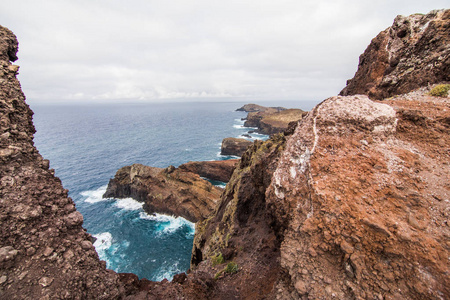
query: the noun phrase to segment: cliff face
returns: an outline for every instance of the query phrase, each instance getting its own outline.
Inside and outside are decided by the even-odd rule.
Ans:
[[[228,182],[230,179],[237,164],[239,160],[237,159],[229,159],[231,160],[211,161],[193,161],[180,165],[179,168],[184,171],[189,172],[195,173],[199,175],[208,179],[224,182]]]
[[[391,27],[385,30],[375,37],[359,59],[358,69],[353,79],[347,80],[347,86],[341,91],[340,95],[368,94],[371,99],[383,99],[398,94],[406,93],[418,88],[443,81],[450,81],[450,9],[438,11],[434,11],[426,15],[398,16]]]
[[[256,131],[262,134],[270,135],[284,132],[288,127],[290,122],[296,122],[300,120],[308,113],[300,109],[288,109],[261,107],[257,107],[257,109],[250,105],[251,110],[247,107],[249,112],[247,116],[246,120],[244,124],[245,127],[256,127],[259,129]],[[246,108],[245,106],[241,109]]]
[[[82,227],[83,217],[76,209],[73,202],[68,196],[68,191],[63,188],[59,179],[54,176],[54,171],[49,169],[49,162],[43,159],[33,145],[33,135],[35,131],[32,121],[32,112],[24,101],[25,97],[21,90],[20,84],[16,77],[19,68],[9,62],[16,60],[17,44],[16,37],[7,29],[0,26],[0,195],[0,299],[55,299],[60,297],[75,299],[114,299],[123,294],[123,288],[116,273],[105,268],[105,263],[100,261],[89,236]]]
[[[275,135],[266,142],[256,141],[243,155],[211,215],[196,224],[190,274],[176,276],[173,282],[150,283],[125,274],[118,275],[104,268],[81,225],[82,219],[59,181],[33,146],[31,115],[15,75],[18,69],[8,61],[15,58],[17,43],[10,31],[0,28],[1,70],[0,168],[1,182],[0,216],[2,223],[0,241],[0,290],[2,298],[54,298],[111,299],[123,297],[147,299],[450,299],[450,227],[449,223],[450,175],[450,99],[428,96],[428,87],[378,102],[362,95],[331,97],[317,106],[284,134]],[[405,32],[394,27],[390,45],[382,43],[390,28],[374,40],[389,48],[398,61],[399,78],[398,84],[387,88],[380,85],[389,56],[375,50],[369,61],[360,63],[370,71],[361,71],[352,82],[360,82],[371,96],[381,97],[412,89],[413,75],[422,73],[436,80],[449,74],[436,57],[444,57],[440,51],[448,48],[448,35],[426,33],[431,29],[448,28],[448,10],[424,16],[411,16],[408,21]],[[410,36],[408,32],[421,33],[418,43],[424,46],[412,54],[393,42]],[[132,172],[130,167],[123,177],[144,178],[141,166]],[[176,177],[174,168],[149,170],[151,174],[161,172]],[[409,64],[416,67],[408,72],[399,71]],[[417,28],[414,24],[424,18],[431,18]],[[414,45],[414,40],[405,40],[404,45]],[[436,47],[434,38],[439,36],[440,46]],[[429,59],[434,63],[430,66],[421,62]],[[426,83],[418,77],[417,84]]]
[[[172,166],[164,169],[146,166],[139,164],[124,167],[118,170],[114,178],[110,180],[107,190],[103,197],[125,198],[130,197],[136,200],[144,202],[144,210],[149,213],[159,213],[180,216],[192,222],[196,222],[205,219],[214,209],[222,191],[198,175]]]
[[[448,149],[450,145],[449,129],[450,103],[449,98],[436,98],[425,96],[422,91],[381,103],[372,102],[365,96],[333,97],[320,104],[304,119],[288,142],[275,171],[270,187],[266,192],[268,207],[275,217],[277,223],[284,228],[281,250],[281,266],[289,272],[292,290],[305,297],[314,298],[339,298],[436,299],[448,298],[450,282],[448,257],[449,253],[448,201],[450,194],[448,179],[450,174]]]

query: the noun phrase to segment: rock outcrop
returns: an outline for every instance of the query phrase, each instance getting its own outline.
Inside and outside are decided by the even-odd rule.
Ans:
[[[266,107],[253,104],[248,104],[237,110],[239,110],[248,112],[244,126],[247,127],[256,127],[258,133],[269,135],[280,133],[284,132],[288,127],[290,122],[296,122],[303,118],[307,113],[300,109],[288,109],[277,107]]]
[[[409,92],[418,88],[443,81],[450,81],[450,9],[445,10],[433,11],[425,15],[417,14],[406,17],[398,16],[391,27],[385,30],[375,37],[359,59],[358,69],[353,79],[347,80],[347,86],[339,93],[343,95],[366,94],[373,99],[381,99]]]
[[[138,201],[144,202],[144,209],[148,214],[157,213],[180,216],[192,222],[196,222],[205,219],[214,209],[222,191],[222,190],[203,179],[197,174],[186,172],[181,169],[171,166],[165,169],[151,167],[139,164],[135,164],[121,168],[117,171],[114,178],[110,180],[106,191],[103,198],[125,198],[130,197]]]
[[[252,112],[256,112],[267,111],[269,110],[274,112],[278,112],[287,109],[283,107],[265,107],[260,105],[254,104],[247,104],[238,109],[235,110],[237,111]]]
[[[250,141],[245,139],[228,137],[230,138],[227,138],[223,139],[221,147],[221,155],[227,155],[236,156],[240,157],[247,149],[253,142]]]
[[[450,101],[446,98],[427,97],[424,90],[381,103],[371,101],[365,96],[333,97],[318,105],[300,124],[288,142],[274,173],[270,188],[266,190],[267,203],[277,225],[283,229],[281,248],[281,267],[289,273],[290,288],[284,292],[308,298],[328,299],[334,297],[341,299],[353,298],[414,299],[444,299],[450,297],[449,240],[450,229],[447,223],[450,191],[448,180],[450,174],[448,150],[450,146]]]
[[[428,95],[430,86],[380,101],[373,101],[364,95],[332,97],[322,102],[297,123],[293,123],[284,134],[275,134],[267,142],[255,141],[243,155],[212,213],[199,214],[189,274],[175,276],[174,281],[150,282],[129,274],[117,274],[106,269],[93,249],[89,235],[81,228],[82,216],[75,210],[73,202],[33,145],[32,113],[25,103],[16,74],[18,69],[8,61],[14,59],[17,42],[10,31],[0,27],[1,72],[0,143],[0,218],[2,222],[0,241],[0,297],[7,299],[40,298],[119,299],[312,299],[450,299],[450,227],[449,223],[450,175],[450,99],[446,97],[432,97]],[[135,165],[120,171],[115,188],[118,193],[133,193],[144,198],[153,192],[142,188],[148,181],[157,189],[154,198],[172,201],[168,191],[194,196],[190,188],[200,185],[200,195],[214,194],[199,176],[173,167],[161,169]],[[367,92],[372,96],[392,95],[412,86],[399,84],[398,89],[379,89],[374,76],[374,88]],[[448,11],[441,11],[422,29],[448,27],[443,24]],[[434,35],[424,33],[420,39],[425,51],[434,45]],[[449,76],[439,63],[434,63],[427,74]],[[414,56],[406,56],[411,62],[400,59],[398,64],[415,63],[414,57],[423,57],[419,52]],[[373,66],[383,66],[384,56],[374,57]],[[400,39],[409,35],[407,29],[405,35],[400,31],[396,34]],[[190,210],[201,204],[192,202]],[[448,41],[442,46],[448,49]]]
[[[236,166],[239,160],[237,159],[229,159],[231,160],[208,161],[193,161],[183,164],[178,167],[181,171],[190,172],[200,175],[200,176],[211,180],[220,181],[225,183],[229,181]]]
[[[16,38],[12,32],[0,25],[0,195],[0,299],[118,299],[124,295],[124,288],[117,273],[106,269],[105,262],[100,261],[91,241],[91,236],[82,228],[83,216],[76,211],[74,203],[49,165],[34,147],[33,136],[35,129],[32,123],[32,112],[26,103],[20,84],[16,77],[19,67],[10,63],[16,59],[18,44]]]

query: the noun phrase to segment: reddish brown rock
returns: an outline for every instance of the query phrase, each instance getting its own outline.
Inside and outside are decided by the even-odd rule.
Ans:
[[[123,286],[114,272],[106,269],[99,259],[95,249],[89,241],[91,237],[81,226],[83,219],[80,213],[64,209],[69,206],[74,207],[73,201],[68,196],[59,179],[54,176],[52,170],[48,170],[48,161],[45,161],[34,147],[33,142],[34,127],[32,123],[32,112],[26,103],[19,82],[16,77],[18,68],[9,62],[16,60],[17,40],[9,30],[0,26],[0,197],[0,299],[118,299],[123,296]]]
[[[221,155],[242,156],[242,155],[253,142],[246,140],[247,139],[235,138],[230,137],[228,138],[223,139],[221,149]]]
[[[375,37],[359,59],[358,69],[353,79],[347,80],[347,86],[341,91],[341,95],[365,94],[374,99],[381,99],[409,92],[418,88],[443,81],[450,81],[450,9],[434,11],[426,15],[417,14],[406,17],[398,15],[392,26],[388,28]]]
[[[231,160],[209,161],[193,161],[180,165],[178,168],[183,171],[187,172],[191,172],[199,175],[208,179],[213,180],[224,182],[228,182],[229,181],[238,161],[237,159],[229,159]]]
[[[450,270],[448,261],[450,228],[446,225],[448,204],[444,199],[449,199],[450,193],[448,182],[450,176],[449,135],[450,99],[426,96],[428,88],[381,103],[373,102],[365,96],[333,97],[322,102],[301,122],[293,135],[288,141],[266,193],[267,204],[283,234],[281,246],[281,266],[288,274],[298,295],[308,294],[309,298],[329,299],[335,297],[339,299],[383,297],[387,299],[440,299],[449,297]],[[422,118],[411,118],[412,114],[419,114]]]
[[[180,216],[192,222],[196,222],[205,219],[214,209],[222,191],[220,188],[214,186],[209,182],[203,179],[197,174],[186,172],[181,169],[172,166],[164,169],[146,166],[139,164],[124,167],[118,170],[114,178],[110,180],[107,189],[103,197],[122,198],[130,197],[136,200],[144,202],[144,210],[150,214],[157,213]]]

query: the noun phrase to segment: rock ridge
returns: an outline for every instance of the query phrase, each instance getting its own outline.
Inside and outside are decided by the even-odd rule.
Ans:
[[[359,59],[358,69],[354,77],[347,81],[347,85],[340,93],[340,95],[368,94],[371,99],[381,99],[400,94],[404,94],[424,86],[450,80],[450,9],[434,10],[426,15],[418,14],[407,16],[397,16],[392,26],[383,31],[374,38]]]

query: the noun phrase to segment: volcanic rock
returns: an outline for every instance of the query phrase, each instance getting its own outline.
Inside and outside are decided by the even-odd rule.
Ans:
[[[263,134],[269,135],[278,133],[282,133],[285,129],[286,130],[290,122],[297,121],[303,118],[307,114],[303,110],[297,109],[290,109],[269,107],[265,107],[253,104],[249,104],[239,109],[239,110],[248,111],[248,115],[244,124],[245,127],[254,127],[258,128],[256,132]]]
[[[353,79],[347,80],[347,86],[341,91],[340,95],[366,94],[373,99],[381,99],[409,92],[418,88],[443,81],[450,81],[450,9],[433,11],[425,15],[419,14],[408,16],[397,16],[392,26],[383,31],[375,37],[359,59],[358,69]]]
[[[214,209],[222,190],[203,179],[199,175],[171,166],[165,169],[151,167],[139,164],[135,164],[119,169],[109,183],[103,198],[125,198],[130,197],[138,201],[144,202],[144,209],[148,214],[157,213],[180,216],[192,222],[196,222],[205,219]]]
[[[32,123],[32,112],[25,102],[25,97],[21,90],[20,84],[16,77],[18,66],[12,66],[10,62],[17,59],[17,40],[12,32],[0,26],[0,203],[0,292],[0,299],[119,299],[123,294],[123,287],[117,274],[105,268],[99,259],[94,247],[89,242],[91,237],[82,227],[83,218],[79,212],[67,211],[65,206],[75,206],[60,181],[48,168],[48,164],[34,147],[33,142],[34,127]],[[69,252],[75,254],[70,256],[64,254]]]
[[[193,161],[180,165],[178,168],[183,171],[187,172],[191,172],[199,175],[208,179],[213,180],[224,182],[228,182],[230,179],[237,163],[238,163],[238,159],[229,159],[231,160],[209,161]]]
[[[253,112],[260,112],[269,110],[272,111],[281,111],[286,109],[282,107],[265,107],[260,105],[254,104],[247,104],[238,109],[236,109],[236,111]]]
[[[242,156],[242,155],[253,142],[246,140],[247,139],[235,138],[230,137],[228,138],[223,139],[221,149],[221,153],[219,154],[223,155]]]

